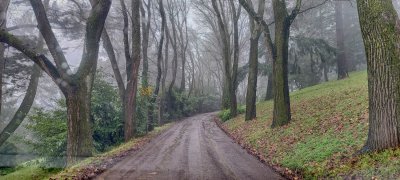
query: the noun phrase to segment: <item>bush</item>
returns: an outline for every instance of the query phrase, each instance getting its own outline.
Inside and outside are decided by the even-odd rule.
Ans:
[[[224,122],[225,122],[233,118],[231,114],[231,113],[230,109],[226,109],[221,111],[218,113],[219,118]],[[244,106],[238,106],[237,112],[238,114],[242,114],[245,113],[246,109],[246,107]]]
[[[93,123],[93,137],[96,151],[105,152],[108,148],[121,143],[124,141],[124,131],[123,126],[124,124],[122,116],[122,109],[120,99],[116,89],[112,84],[108,82],[103,80],[103,76],[100,72],[96,78],[93,89],[92,93],[91,106],[91,116]]]
[[[34,151],[37,155],[45,157],[47,163],[50,163],[51,166],[65,166],[65,159],[67,142],[66,139],[67,138],[66,109],[64,101],[57,101],[58,106],[54,110],[34,109],[34,114],[29,117],[31,124],[27,125],[27,129],[31,130],[34,136],[34,140],[26,140],[26,143],[31,146]]]

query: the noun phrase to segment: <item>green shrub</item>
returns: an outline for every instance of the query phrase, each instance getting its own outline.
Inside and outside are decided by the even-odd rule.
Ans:
[[[233,118],[231,114],[231,113],[230,109],[226,109],[221,111],[218,113],[219,118],[224,122],[225,122]],[[242,114],[245,113],[246,109],[247,108],[243,105],[244,106],[238,106],[237,112],[238,114]]]
[[[105,81],[102,73],[98,73],[93,87],[91,103],[91,115],[93,123],[93,137],[95,145],[95,149],[98,151],[103,152],[109,148],[124,141],[123,118],[121,117],[122,113],[122,109],[120,99],[116,89],[111,83]]]

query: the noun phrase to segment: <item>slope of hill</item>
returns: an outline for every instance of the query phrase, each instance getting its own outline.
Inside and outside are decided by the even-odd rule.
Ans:
[[[367,137],[368,129],[368,102],[367,79],[366,71],[351,73],[350,78],[339,81],[333,81],[307,88],[291,93],[292,122],[284,127],[271,129],[273,103],[270,101],[262,102],[257,105],[257,119],[245,123],[243,114],[222,124],[223,128],[239,143],[258,154],[260,158],[274,165],[296,171],[306,179],[311,179],[325,177],[342,177],[359,176],[372,178],[376,177],[385,178],[400,178],[400,149],[356,156],[357,151],[361,149]]]

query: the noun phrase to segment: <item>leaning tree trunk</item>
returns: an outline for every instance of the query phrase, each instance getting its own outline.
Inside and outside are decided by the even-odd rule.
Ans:
[[[400,94],[400,50],[398,46],[400,42],[400,22],[391,0],[357,0],[360,24],[365,46],[367,58],[368,74],[369,110],[369,129],[368,138],[365,146],[362,151],[364,152],[381,150],[389,148],[399,147],[400,143]]]
[[[36,95],[39,79],[41,72],[41,71],[40,67],[35,64],[33,68],[30,81],[27,90],[26,94],[20,106],[11,120],[3,130],[1,131],[0,136],[0,148],[7,140],[15,131],[21,124],[28,114],[33,104]]]
[[[343,2],[339,1],[335,1],[335,10],[336,28],[336,32],[337,48],[338,52],[337,53],[337,66],[338,80],[348,77],[347,63],[344,44],[343,20],[342,5]]]
[[[273,118],[272,127],[282,126],[290,122],[291,118],[290,107],[290,102],[288,82],[288,45],[290,29],[290,23],[287,17],[286,9],[283,5],[279,5],[283,2],[274,1],[275,23],[275,38],[276,58],[274,64],[273,70],[274,90],[274,103]]]

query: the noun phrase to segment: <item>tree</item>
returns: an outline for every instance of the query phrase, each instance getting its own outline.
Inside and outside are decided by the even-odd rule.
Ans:
[[[34,102],[39,82],[39,78],[41,75],[41,70],[39,66],[35,64],[34,64],[32,68],[31,77],[28,85],[26,94],[21,103],[10,122],[7,125],[0,133],[0,146],[2,146],[7,140],[16,130],[21,124],[28,114]],[[39,38],[36,46],[36,50],[39,52],[43,52],[44,41],[43,37],[39,34]],[[49,5],[49,0],[44,0],[44,4],[46,11]],[[5,9],[0,9],[0,14],[6,14],[7,12],[7,8]],[[3,46],[2,43],[1,46]],[[1,85],[0,88],[1,90]]]
[[[189,40],[188,37],[188,33],[187,16],[189,12],[189,11],[186,0],[179,2],[179,12],[177,18],[177,26],[179,34],[178,38],[180,43],[181,67],[181,81],[179,89],[179,92],[184,92],[186,85],[185,86],[186,80],[185,70],[186,60],[187,62],[186,54],[188,47]]]
[[[61,90],[66,99],[67,112],[68,118],[67,161],[69,165],[75,163],[79,158],[91,156],[93,147],[90,120],[90,94],[97,62],[100,36],[101,36],[106,18],[111,5],[111,0],[99,0],[94,3],[86,24],[86,31],[84,45],[84,52],[77,72],[73,73],[55,36],[50,24],[42,1],[30,0],[33,9],[38,23],[38,27],[54,60],[55,65],[44,55],[37,52],[33,49],[27,46],[20,40],[11,34],[5,31],[4,29],[0,30],[0,41],[9,45],[22,52],[39,66],[43,71],[47,73]]]
[[[357,0],[357,4],[361,29],[364,41],[367,58],[368,74],[369,111],[369,129],[368,138],[362,152],[376,151],[391,148],[399,147],[400,143],[400,133],[399,129],[400,117],[400,50],[398,46],[400,42],[400,21],[394,8],[391,0]]]
[[[167,29],[166,27],[168,37],[173,49],[173,56],[172,61],[173,65],[172,70],[172,79],[169,86],[168,87],[168,97],[169,97],[167,101],[169,102],[173,92],[173,88],[175,85],[176,78],[177,74],[178,64],[178,51],[177,38],[176,21],[176,17],[175,17],[177,14],[175,5],[172,3],[176,1],[172,1],[172,2],[168,0],[168,10],[169,16],[168,16],[170,20],[172,29],[172,37],[168,27]]]
[[[218,23],[219,36],[222,46],[222,53],[223,65],[224,77],[223,100],[222,104],[223,108],[229,108],[232,117],[236,116],[237,112],[236,94],[234,84],[234,77],[237,74],[233,74],[231,62],[231,48],[230,37],[227,23],[223,11],[223,7],[221,1],[217,1],[221,4],[219,8],[216,1],[212,1],[212,6],[214,10]]]
[[[159,0],[158,5],[159,3],[159,9],[162,21],[161,24],[162,24],[160,33],[161,35],[157,51],[157,72],[156,83],[152,99],[151,97],[149,112],[149,123],[150,121],[148,128],[149,131],[153,130],[155,122],[154,121],[154,111],[153,113],[154,108],[153,104],[155,103],[159,93],[161,80],[162,76],[162,67],[163,55],[162,53],[165,35],[164,33],[166,24],[166,20],[165,13],[162,0]],[[160,102],[158,109],[159,109],[158,122],[162,121],[161,120],[161,109],[162,104]]]
[[[132,42],[132,47],[130,46],[129,35],[129,21],[128,10],[124,0],[120,0],[123,18],[123,40],[124,52],[126,64],[126,79],[127,77],[126,87],[122,75],[120,71],[112,42],[106,29],[104,30],[102,35],[103,45],[106,51],[112,66],[113,73],[118,85],[118,90],[122,105],[122,113],[124,124],[124,135],[125,141],[131,140],[134,136],[136,132],[136,104],[137,94],[138,78],[140,62],[141,52],[140,54],[141,48],[140,21],[140,6],[139,8],[140,0],[132,0],[132,19],[131,23],[132,29],[132,36],[131,34]]]
[[[342,1],[335,1],[335,11],[336,27],[336,31],[337,51],[337,70],[338,78],[339,80],[348,77],[347,63],[345,51],[344,38],[343,15],[342,10],[343,8]]]
[[[272,127],[281,126],[289,123],[291,119],[290,104],[289,90],[288,83],[288,47],[290,31],[290,27],[300,10],[302,2],[301,0],[297,0],[295,7],[289,15],[288,12],[285,1],[275,0],[272,1],[273,8],[274,12],[275,34],[275,41],[273,44],[268,24],[262,19],[264,18],[258,16],[254,9],[249,6],[244,0],[239,0],[240,3],[246,10],[263,28],[266,40],[267,47],[270,54],[273,60],[273,87],[274,103],[273,118]]]
[[[142,21],[142,32],[143,36],[142,41],[143,63],[142,78],[142,87],[147,88],[149,84],[148,81],[148,71],[149,67],[148,58],[149,35],[150,30],[151,26],[150,27],[151,14],[151,10],[150,12],[151,6],[151,0],[149,0],[146,4],[144,1],[141,3],[140,4],[140,8],[141,16],[146,18],[146,21]],[[145,4],[146,8],[146,10],[144,9],[143,4]],[[146,15],[146,11],[147,13],[147,18]]]
[[[124,41],[125,53],[127,64],[127,81],[125,97],[125,105],[124,122],[125,120],[124,128],[125,140],[127,141],[133,138],[135,133],[136,127],[136,120],[135,118],[137,90],[138,81],[138,77],[141,55],[141,44],[140,21],[140,0],[132,0],[131,6],[132,26],[131,39],[132,37],[132,55],[130,55],[128,35],[127,37],[128,32],[126,28],[128,25],[124,23]],[[124,14],[124,19],[128,17],[126,10]],[[126,20],[123,21],[127,22]]]
[[[250,28],[251,37],[250,40],[249,65],[249,69],[248,82],[246,98],[246,109],[245,120],[250,120],[255,118],[256,116],[256,101],[257,97],[256,93],[257,87],[258,65],[258,43],[262,30],[259,24],[255,22],[251,16],[249,16]],[[265,0],[260,0],[258,3],[258,10],[257,15],[262,18],[264,13]],[[251,0],[247,2],[251,6],[253,5],[252,4]]]

